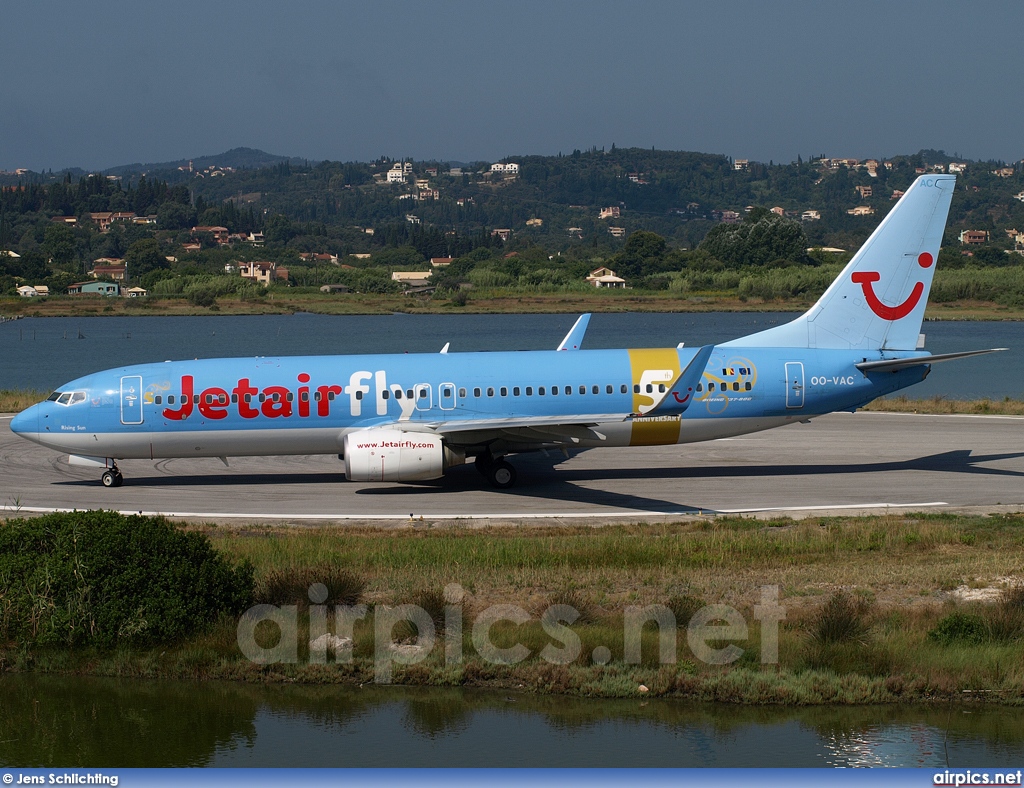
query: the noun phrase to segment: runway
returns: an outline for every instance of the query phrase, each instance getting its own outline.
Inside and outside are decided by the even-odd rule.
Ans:
[[[740,437],[692,445],[592,450],[571,457],[528,455],[511,458],[519,472],[519,484],[509,492],[490,489],[471,465],[452,470],[443,481],[416,485],[347,482],[337,457],[312,456],[231,458],[227,468],[217,458],[120,462],[126,483],[120,488],[102,488],[96,471],[68,466],[67,457],[17,438],[9,429],[9,416],[0,421],[0,460],[3,464],[0,508],[6,516],[56,510],[102,508],[226,522],[388,522],[468,520],[483,521],[585,521],[644,520],[722,513],[760,513],[789,515],[917,510],[999,511],[1024,509],[1024,417],[911,415],[864,413],[827,415],[810,422]]]

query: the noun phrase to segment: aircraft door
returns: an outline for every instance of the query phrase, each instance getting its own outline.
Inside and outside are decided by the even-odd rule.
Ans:
[[[456,386],[452,383],[441,383],[439,386],[439,392],[438,401],[439,407],[443,410],[451,410],[455,408],[456,404]]]
[[[804,407],[804,367],[802,362],[785,362],[786,389],[786,405],[787,409],[798,409]]]
[[[430,384],[417,384],[414,389],[415,393],[415,400],[416,410],[421,411],[427,411],[431,409],[432,405],[432,390]]]
[[[141,376],[123,376],[120,382],[121,423],[127,425],[143,424],[142,381]]]

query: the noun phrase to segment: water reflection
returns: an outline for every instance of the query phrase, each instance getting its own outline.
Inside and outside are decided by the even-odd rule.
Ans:
[[[222,683],[144,682],[105,679],[8,674],[0,679],[0,764],[24,766],[489,766],[946,766],[1012,766],[1024,759],[1024,715],[1003,707],[882,707],[790,709],[693,704],[659,699],[608,701],[452,689],[313,686],[261,686]]]

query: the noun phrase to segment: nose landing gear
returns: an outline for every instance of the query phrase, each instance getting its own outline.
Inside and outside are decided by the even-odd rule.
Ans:
[[[101,477],[101,482],[104,487],[120,487],[123,483],[123,477],[120,471],[115,464],[109,469],[104,472]]]

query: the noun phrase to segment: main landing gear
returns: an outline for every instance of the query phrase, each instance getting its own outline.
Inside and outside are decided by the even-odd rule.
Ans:
[[[112,467],[104,472],[101,477],[101,482],[104,487],[120,487],[123,483],[123,477],[120,471],[115,464]]]
[[[494,487],[500,489],[508,489],[515,485],[517,476],[515,468],[502,458],[494,459],[490,453],[477,455],[475,459],[475,467],[488,481]]]

